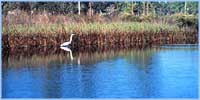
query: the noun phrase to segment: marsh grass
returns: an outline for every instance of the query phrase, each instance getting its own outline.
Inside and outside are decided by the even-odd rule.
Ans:
[[[61,33],[68,34],[74,33],[75,34],[90,34],[94,33],[98,34],[121,33],[125,34],[126,33],[142,33],[146,32],[155,33],[175,33],[184,32],[187,30],[184,30],[183,26],[178,26],[176,20],[178,18],[183,15],[177,16],[166,16],[162,17],[148,16],[140,16],[141,21],[134,21],[139,17],[135,16],[124,16],[121,18],[120,16],[108,17],[96,14],[96,15],[90,17],[85,15],[78,15],[72,14],[62,15],[60,14],[56,15],[52,15],[47,12],[39,13],[30,15],[26,11],[20,10],[19,9],[18,13],[12,14],[3,15],[2,17],[3,27],[3,34],[14,35],[36,35],[34,34],[51,35],[56,36],[56,35]],[[190,28],[190,30],[194,31],[196,29]]]
[[[3,34],[10,34],[14,35],[15,34],[28,35],[33,34],[31,35],[38,34],[38,33],[45,34],[54,35],[62,33],[67,33],[72,34],[70,33],[81,34],[93,34],[91,33],[103,34],[116,33],[114,32],[121,33],[126,33],[145,32],[157,33],[160,32],[173,32],[171,33],[179,32],[180,30],[177,25],[159,24],[155,23],[139,22],[114,22],[110,23],[80,23],[62,24],[48,24],[22,25],[11,25],[4,27],[3,28]]]

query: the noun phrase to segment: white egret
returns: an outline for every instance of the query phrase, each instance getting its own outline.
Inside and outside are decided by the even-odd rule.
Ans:
[[[70,39],[70,41],[62,43],[60,46],[62,47],[65,46],[69,46],[67,45],[71,44],[73,35],[74,35],[76,34],[71,34]]]

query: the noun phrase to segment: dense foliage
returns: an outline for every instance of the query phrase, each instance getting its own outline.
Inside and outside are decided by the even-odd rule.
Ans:
[[[181,13],[192,14],[196,15],[198,12],[198,2],[130,2],[124,1],[126,2],[82,2],[80,3],[81,13],[86,14],[88,11],[90,7],[91,7],[94,12],[95,13],[103,13],[110,14],[114,12],[117,13],[122,13],[140,15],[145,14],[145,15],[149,14],[164,15],[169,15],[177,13]],[[78,2],[3,2],[2,5],[3,10],[3,14],[7,14],[7,12],[12,10],[17,9],[28,11],[35,11],[40,12],[45,10],[53,14],[70,14],[68,13],[77,14],[78,12]]]

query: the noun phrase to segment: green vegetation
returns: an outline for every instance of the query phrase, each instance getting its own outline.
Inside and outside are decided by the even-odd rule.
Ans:
[[[134,33],[139,32],[162,33],[175,33],[187,31],[197,32],[198,28],[198,21],[197,12],[198,2],[130,2],[124,1],[126,2],[81,2],[79,7],[77,2],[3,2],[2,6],[3,10],[3,34],[20,34],[24,35],[31,34],[39,34],[39,33],[56,35],[60,33],[78,33],[85,34],[96,33],[100,34],[101,33],[105,34],[110,33]],[[80,8],[80,13],[79,13],[78,8]]]
[[[55,33],[55,35],[61,33],[80,33],[84,34],[95,33],[104,33],[104,34],[117,32],[118,33],[124,33],[143,32],[150,32],[154,33],[163,31],[172,32],[178,32],[179,30],[179,28],[175,25],[161,24],[154,24],[142,22],[143,23],[135,22],[114,22],[110,23],[88,23],[90,24],[85,23],[65,24],[67,25],[60,24],[56,24],[38,25],[25,26],[23,25],[11,26],[8,28],[4,28],[3,26],[3,34],[7,34],[9,33],[13,34],[20,33],[24,35],[27,34],[31,34],[44,33],[51,34]]]
[[[189,15],[188,16],[184,15],[185,16],[177,16],[177,20],[175,21],[177,21],[177,25],[180,27],[190,27],[198,29],[198,17],[197,16]]]

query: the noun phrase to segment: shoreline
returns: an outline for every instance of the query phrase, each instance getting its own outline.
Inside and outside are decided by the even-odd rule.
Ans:
[[[120,47],[124,48],[143,46],[159,45],[176,44],[198,44],[198,33],[195,32],[191,33],[190,32],[186,33],[159,33],[147,33],[149,32],[141,33],[136,33],[132,32],[134,33],[116,33],[100,34],[96,33],[86,34],[76,34],[73,38],[72,42],[70,45],[71,48],[75,49],[88,47],[92,47],[97,48],[106,46],[112,48],[112,47],[116,48],[120,48]],[[62,33],[63,34],[58,34],[55,36],[52,35],[38,34],[26,36],[18,35],[7,35],[3,34],[2,37],[2,43],[3,48],[25,47],[58,47],[64,42],[70,41],[69,40],[70,34]]]

